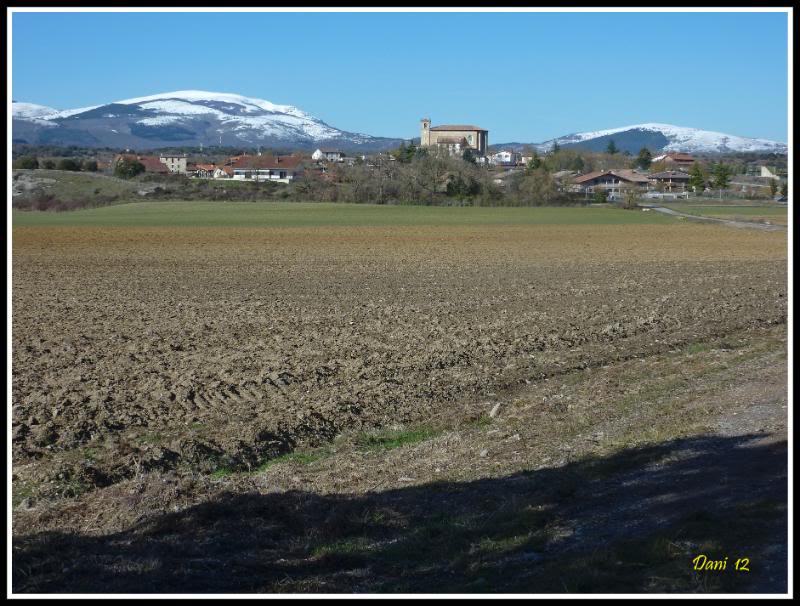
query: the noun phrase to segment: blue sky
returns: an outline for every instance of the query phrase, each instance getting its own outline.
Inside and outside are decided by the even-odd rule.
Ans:
[[[380,136],[417,137],[420,118],[428,116],[436,123],[473,123],[490,130],[490,142],[538,142],[569,133],[647,122],[661,122],[787,142],[787,14],[781,13],[346,13],[14,13],[12,25],[12,98],[67,109],[175,90],[194,89],[234,93],[297,106],[337,128]]]

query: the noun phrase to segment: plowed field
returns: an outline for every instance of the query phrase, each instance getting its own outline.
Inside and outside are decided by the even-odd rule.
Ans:
[[[13,369],[12,412],[15,502],[70,498],[151,471],[181,470],[204,474],[252,469],[282,454],[327,443],[339,433],[411,426],[441,416],[475,420],[473,404],[515,386],[581,369],[668,351],[689,344],[786,323],[786,233],[748,232],[704,225],[528,225],[258,228],[165,228],[17,227],[13,234]]]

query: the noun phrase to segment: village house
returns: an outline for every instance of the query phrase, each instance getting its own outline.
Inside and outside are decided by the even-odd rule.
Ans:
[[[490,155],[488,160],[490,164],[505,166],[516,166],[521,163],[521,159],[522,157],[520,153],[512,150],[503,150]]]
[[[213,178],[216,169],[216,165],[212,163],[213,164],[197,164],[196,169],[194,175],[199,178]]]
[[[648,175],[651,184],[658,189],[669,192],[678,191],[685,191],[691,176],[682,171],[663,171]]]
[[[316,161],[342,162],[345,161],[346,155],[344,151],[331,149],[318,149],[312,153],[311,158]]]
[[[187,154],[161,154],[159,157],[159,161],[165,165],[170,173],[183,174],[187,172]]]
[[[617,170],[595,171],[576,177],[573,181],[575,191],[591,194],[598,189],[605,190],[608,199],[615,199],[621,196],[623,190],[629,187],[635,187],[642,190],[647,190],[650,182],[647,176],[630,169],[621,169]]]
[[[652,158],[652,163],[657,163],[662,162],[666,164],[673,164],[679,166],[690,166],[697,160],[691,154],[676,152],[672,152]]]
[[[227,164],[223,166],[217,166],[214,170],[212,175],[214,179],[220,179],[233,178],[234,171],[231,165]]]
[[[302,159],[295,156],[241,156],[231,166],[233,170],[232,179],[237,180],[243,180],[260,182],[265,181],[287,183],[297,179],[302,171]]]
[[[434,147],[444,150],[453,155],[457,155],[468,149],[472,150],[477,156],[485,156],[488,144],[488,131],[473,125],[444,125],[432,127],[430,118],[423,118],[421,122],[421,131],[420,146],[425,148]]]

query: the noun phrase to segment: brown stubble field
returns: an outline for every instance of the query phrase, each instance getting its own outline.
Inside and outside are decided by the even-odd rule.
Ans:
[[[531,225],[515,226],[252,228],[169,228],[15,227],[13,233],[12,345],[13,351],[12,425],[16,535],[48,530],[90,530],[83,515],[104,493],[143,477],[224,478],[261,468],[277,457],[328,447],[338,436],[483,423],[486,402],[525,386],[595,368],[666,354],[694,344],[784,329],[787,317],[787,234],[701,225]],[[328,473],[319,491],[333,494],[364,491],[359,483]],[[121,531],[131,516],[121,511],[119,518],[98,513],[97,532]],[[201,493],[169,497],[165,491],[161,511],[204,501]]]

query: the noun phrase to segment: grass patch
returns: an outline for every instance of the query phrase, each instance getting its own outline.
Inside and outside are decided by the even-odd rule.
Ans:
[[[254,470],[253,473],[260,473],[277,464],[292,462],[303,465],[307,465],[331,456],[332,452],[323,448],[311,451],[303,452],[291,452],[266,461]]]
[[[163,435],[158,433],[152,433],[150,434],[144,434],[136,438],[136,442],[140,444],[144,444],[157,445],[162,443],[165,439]]]
[[[384,431],[359,435],[355,440],[356,446],[368,450],[386,450],[393,449],[421,442],[435,436],[438,432],[431,429],[418,429],[414,430]]]
[[[691,354],[695,354],[709,351],[713,348],[711,344],[707,343],[692,343],[685,348],[686,353]]]
[[[464,428],[471,429],[478,429],[486,427],[492,424],[492,420],[487,414],[483,414],[477,418],[466,421],[463,425]]]
[[[312,557],[343,557],[359,555],[368,550],[373,542],[365,537],[356,537],[356,538],[341,540],[330,544],[318,546],[312,549],[311,554]]]
[[[210,475],[214,478],[221,478],[237,473],[237,471],[230,468],[222,467],[224,468],[219,468],[213,471]]]

